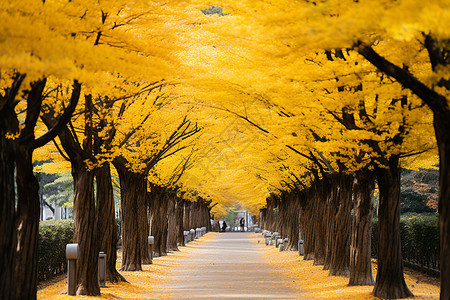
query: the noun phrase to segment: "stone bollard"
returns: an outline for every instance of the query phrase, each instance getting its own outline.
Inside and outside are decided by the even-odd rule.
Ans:
[[[262,230],[258,227],[255,227],[254,230],[255,233],[260,233],[261,231]]]
[[[76,262],[78,258],[79,254],[79,249],[78,244],[67,244],[66,247],[66,258],[68,261],[68,267],[67,271],[68,277],[68,287],[67,294],[70,295],[76,295],[77,282],[76,271]]]
[[[206,234],[206,227],[201,227],[201,234],[202,236]]]
[[[278,239],[279,234],[278,232],[274,232],[271,237],[269,244],[270,245],[275,245],[276,243],[277,237]]]
[[[303,240],[299,240],[298,244],[299,254],[301,256],[305,255],[304,254],[304,242]]]
[[[184,244],[186,244],[190,241],[189,239],[190,235],[190,231],[183,231],[184,239]]]
[[[98,276],[99,286],[102,287],[106,287],[106,254],[103,252],[99,252],[98,269]]]
[[[277,238],[275,243],[275,247],[278,248],[281,243],[282,246],[283,242],[283,239],[281,238]]]
[[[281,241],[279,243],[279,251],[282,252],[280,251],[285,251],[287,250],[288,242],[288,238],[284,238],[286,239],[281,239]]]
[[[201,228],[196,228],[195,231],[195,239],[198,239],[200,236],[201,232]]]
[[[190,241],[194,241],[195,237],[195,233],[196,233],[195,229],[190,229]]]
[[[268,246],[270,242],[271,236],[271,232],[267,231],[266,231],[264,236],[265,240],[265,241],[266,246]]]
[[[153,250],[154,240],[154,236],[148,236],[148,248],[150,260],[150,264],[154,263],[152,262],[153,258]]]

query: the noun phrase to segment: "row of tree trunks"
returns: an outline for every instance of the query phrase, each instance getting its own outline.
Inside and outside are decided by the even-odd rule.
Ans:
[[[178,251],[178,247],[184,245],[184,238],[183,231],[187,231],[201,227],[206,227],[208,232],[210,229],[210,219],[209,206],[210,202],[202,199],[192,202],[184,200],[177,196],[176,192],[167,188],[154,185],[152,185],[150,194],[152,200],[150,212],[150,223],[151,233],[154,237],[155,243],[153,251],[155,256],[163,256],[172,251]]]
[[[379,219],[379,250],[377,279],[375,283],[374,294],[379,295],[384,298],[401,298],[412,296],[404,281],[399,232],[399,221],[400,169],[398,163],[398,157],[391,156],[389,160],[389,168],[376,167],[374,172],[368,169],[363,169],[352,175],[341,172],[332,174],[326,178],[315,182],[307,189],[301,192],[297,191],[279,196],[277,201],[276,196],[272,195],[267,199],[267,207],[261,211],[261,217],[266,230],[279,228],[283,237],[293,238],[298,235],[295,216],[299,217],[301,233],[304,243],[305,259],[314,259],[314,265],[324,265],[324,269],[329,269],[329,276],[349,276],[349,285],[374,285],[371,269],[371,230],[373,214],[373,194],[375,174],[380,190]],[[353,221],[352,227],[351,213],[353,202],[352,197],[355,201]],[[279,211],[275,213],[273,205],[278,202],[277,207]],[[293,203],[299,203],[298,209]],[[294,193],[298,200],[294,200]]]
[[[373,204],[372,193],[374,185],[374,173],[367,170],[358,173],[356,182],[353,176],[342,172],[330,174],[327,178],[314,182],[308,189],[301,191],[296,190],[280,196],[278,202],[272,194],[267,200],[267,206],[259,212],[265,229],[270,230],[279,226],[282,236],[297,241],[300,234],[303,241],[304,260],[314,260],[314,265],[323,265],[325,269],[329,269],[329,276],[351,276],[350,284],[357,285],[366,284],[373,285],[373,279],[371,271],[370,248],[371,227],[373,214]],[[357,203],[354,209],[355,218],[353,222],[359,222],[351,226],[351,213],[353,192]],[[278,203],[278,210],[279,220],[276,224],[270,224],[276,217],[273,209],[274,203]],[[350,258],[350,245],[352,245],[352,264]],[[291,249],[296,249],[293,244]]]
[[[299,231],[300,213],[299,215],[300,207],[300,203],[296,191],[289,193],[284,193],[280,202],[279,213],[280,219],[280,233],[282,237],[288,238],[288,244],[285,249],[288,250],[298,250]]]

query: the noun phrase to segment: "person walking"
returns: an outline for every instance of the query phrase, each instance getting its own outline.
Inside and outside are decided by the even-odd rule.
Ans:
[[[226,222],[225,221],[224,219],[222,223],[222,229],[221,227],[222,230],[220,231],[225,232],[227,227],[228,227]]]
[[[244,232],[245,223],[245,219],[243,218],[241,218],[240,221],[241,232]]]

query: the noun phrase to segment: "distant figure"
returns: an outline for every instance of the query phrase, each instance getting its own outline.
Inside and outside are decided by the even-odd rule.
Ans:
[[[223,233],[224,231],[225,233],[227,226],[227,224],[224,219],[222,223],[222,229],[221,227]]]
[[[245,219],[243,218],[241,218],[240,221],[241,232],[245,231],[244,230],[245,223]]]

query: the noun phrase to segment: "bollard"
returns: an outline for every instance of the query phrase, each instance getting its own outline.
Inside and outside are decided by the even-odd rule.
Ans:
[[[76,271],[76,262],[78,258],[79,254],[79,249],[78,244],[67,244],[66,247],[66,258],[68,261],[68,271],[67,269],[68,277],[68,289],[67,294],[70,295],[76,295],[77,282]]]
[[[148,248],[150,260],[150,264],[154,263],[152,262],[153,258],[153,250],[154,240],[154,236],[148,236]]]
[[[195,229],[190,229],[190,241],[194,241],[195,237]]]
[[[266,231],[265,234],[265,242],[266,246],[268,246],[270,242],[271,237],[271,233],[268,231]]]
[[[201,234],[202,236],[206,234],[206,227],[201,227]]]
[[[200,237],[201,229],[200,228],[196,228],[195,231],[195,239],[198,239]]]
[[[106,287],[106,254],[103,252],[99,252],[98,269],[98,276],[99,286],[102,287]]]
[[[298,244],[299,254],[301,256],[305,255],[304,254],[304,242],[303,240],[299,240]]]
[[[280,244],[283,244],[283,239],[281,238],[277,238],[275,243],[275,247],[278,248]]]
[[[183,231],[184,240],[184,244],[187,244],[189,241],[190,232],[188,231]]]
[[[279,234],[278,232],[274,232],[271,237],[269,244],[270,245],[275,245],[276,243],[276,239],[277,239]]]

